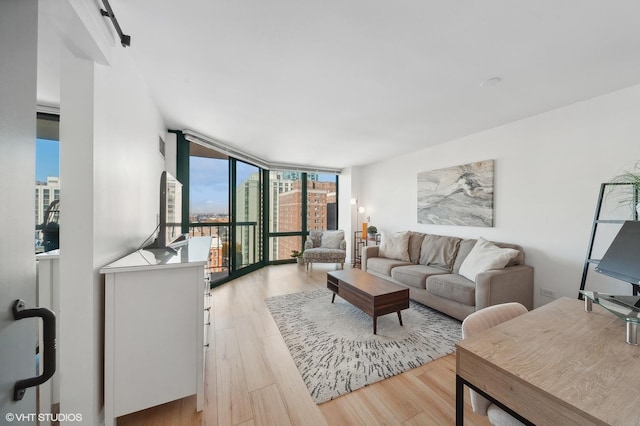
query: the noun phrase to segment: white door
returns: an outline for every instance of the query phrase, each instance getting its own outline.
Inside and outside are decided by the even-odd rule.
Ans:
[[[14,321],[11,306],[17,298],[24,300],[28,309],[36,306],[36,285],[34,237],[36,105],[36,72],[38,0],[1,0],[0,5],[0,424],[35,424],[36,417],[35,388],[27,390],[22,400],[14,402],[13,393],[15,381],[36,376],[37,319],[31,318]]]

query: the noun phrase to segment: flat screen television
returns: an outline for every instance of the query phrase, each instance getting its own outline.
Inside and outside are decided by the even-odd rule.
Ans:
[[[164,170],[161,175],[160,184],[160,197],[158,233],[155,242],[146,248],[164,248],[169,246],[172,242],[183,239],[182,230],[182,185],[176,178]]]
[[[595,270],[600,273],[635,285],[640,284],[640,221],[626,221],[624,223],[608,249],[598,264]]]

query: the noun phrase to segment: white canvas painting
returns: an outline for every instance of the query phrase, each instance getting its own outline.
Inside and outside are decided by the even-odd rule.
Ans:
[[[431,171],[422,172],[418,174],[418,184],[417,211],[418,223],[431,224],[489,227],[493,227],[493,177],[494,163],[492,159],[468,164]]]

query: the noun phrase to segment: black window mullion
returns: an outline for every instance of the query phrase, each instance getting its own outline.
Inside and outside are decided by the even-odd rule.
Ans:
[[[236,160],[230,157],[229,158],[229,185],[230,189],[229,194],[229,205],[230,207],[229,211],[230,215],[229,219],[230,231],[229,246],[230,272],[232,276],[236,270],[236,257],[235,253],[236,243],[236,239],[237,197],[236,190],[237,192],[236,173]]]

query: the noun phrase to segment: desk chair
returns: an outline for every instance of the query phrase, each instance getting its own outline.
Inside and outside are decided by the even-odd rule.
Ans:
[[[488,307],[475,312],[466,317],[462,324],[462,338],[466,338],[523,314],[528,312],[526,307],[516,302],[512,302]],[[472,408],[475,413],[482,415],[487,416],[492,425],[497,426],[519,426],[523,424],[509,414],[474,391],[470,390]]]

